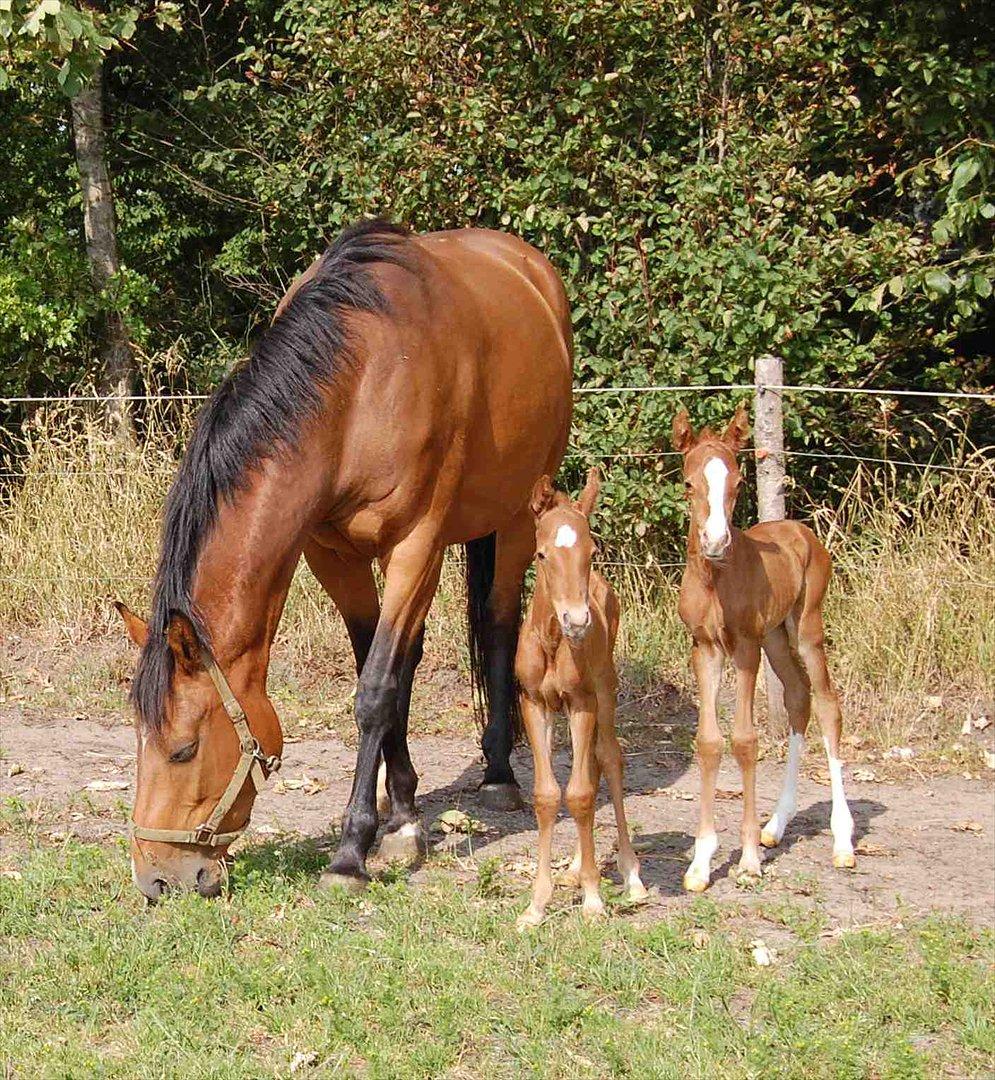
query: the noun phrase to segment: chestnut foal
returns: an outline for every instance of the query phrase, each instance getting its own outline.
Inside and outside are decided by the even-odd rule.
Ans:
[[[679,614],[693,636],[692,661],[700,696],[697,748],[701,771],[700,823],[692,862],[684,878],[685,889],[698,893],[708,886],[717,841],[714,820],[714,796],[723,740],[718,724],[718,697],[724,656],[732,657],[738,685],[731,747],[743,775],[743,805],[741,874],[761,876],[761,846],[776,847],[795,812],[798,771],[811,706],[822,729],[831,778],[833,865],[853,868],[852,819],[845,797],[838,749],[842,718],[825,659],[822,607],[831,570],[831,556],[810,529],[795,521],[765,522],[742,532],[730,524],[741,478],[736,456],[746,440],[750,426],[742,404],[721,437],[706,428],[696,435],[682,409],[673,422],[673,446],[682,453],[685,487],[691,513],[687,563],[681,587]],[[783,686],[791,733],[785,784],[773,815],[761,834],[757,813],[755,783],[757,744],[752,707],[762,647]]]
[[[583,888],[583,915],[594,918],[605,910],[599,893],[600,873],[595,859],[594,832],[595,800],[602,770],[608,782],[618,830],[618,867],[632,900],[644,899],[648,894],[640,878],[639,863],[630,841],[623,802],[623,760],[614,725],[617,679],[612,655],[619,623],[619,602],[608,582],[590,566],[594,549],[588,522],[600,488],[598,469],[591,469],[578,502],[553,489],[548,476],[541,477],[534,487],[530,505],[536,520],[536,582],[533,597],[521,628],[515,668],[521,691],[521,713],[533,753],[535,768],[534,801],[539,830],[539,857],[531,904],[516,922],[520,930],[539,924],[552,893],[551,862],[552,832],[560,804],[560,790],[552,770],[553,713],[564,710],[569,718],[572,747],[572,769],[565,800],[578,828],[578,847],[568,875]]]

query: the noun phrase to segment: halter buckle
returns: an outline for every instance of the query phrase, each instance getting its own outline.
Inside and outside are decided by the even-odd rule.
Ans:
[[[195,838],[195,843],[209,845],[211,842],[216,832],[216,827],[205,822],[192,831]]]

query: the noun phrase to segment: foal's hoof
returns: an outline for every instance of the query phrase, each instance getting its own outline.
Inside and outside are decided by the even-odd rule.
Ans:
[[[319,875],[318,886],[321,890],[336,891],[341,891],[349,895],[358,895],[364,892],[369,882],[369,878],[356,876],[328,870]]]
[[[769,849],[777,847],[780,841],[778,837],[773,833],[766,830],[763,830],[760,835],[760,842],[763,847]]]
[[[516,920],[515,929],[520,933],[526,932],[540,925],[543,920],[544,913],[531,904],[525,911],[520,914]]]
[[[833,867],[839,869],[854,869],[856,866],[856,861],[855,854],[851,851],[842,851],[833,853]]]
[[[384,862],[410,864],[416,862],[426,854],[427,846],[424,831],[417,822],[406,822],[395,830],[386,832],[381,839],[378,851],[379,856]]]
[[[487,809],[506,812],[512,812],[524,809],[525,804],[522,799],[519,786],[516,782],[504,783],[483,783],[478,791],[481,804]]]
[[[683,886],[686,891],[693,893],[701,893],[705,891],[709,884],[709,878],[693,872],[689,870],[684,876],[683,881]]]

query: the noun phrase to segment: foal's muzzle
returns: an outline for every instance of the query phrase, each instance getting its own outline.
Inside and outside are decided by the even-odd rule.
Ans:
[[[562,612],[560,619],[564,635],[572,642],[579,642],[585,637],[590,627],[592,618],[589,606],[585,605],[582,609],[567,609]]]
[[[698,539],[701,553],[704,558],[717,561],[722,559],[727,553],[731,544],[731,535],[727,532],[718,539],[711,539],[703,532]]]

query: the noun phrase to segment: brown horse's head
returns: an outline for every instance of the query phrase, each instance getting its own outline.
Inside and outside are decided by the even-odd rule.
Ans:
[[[163,642],[151,643],[149,625],[120,602],[117,606],[133,642],[143,649],[143,662],[153,648],[160,647],[172,671],[171,683],[159,716],[136,716],[137,748],[136,796],[132,820],[143,829],[194,831],[211,817],[240,761],[240,743],[231,720],[205,667],[196,629],[187,617],[175,612],[170,618]],[[223,889],[227,846],[131,838],[133,879],[145,896],[154,901],[171,888],[191,888],[206,896],[215,896]],[[223,833],[238,831],[247,824],[255,791],[251,783],[245,783],[217,831]]]
[[[594,508],[600,488],[599,470],[592,468],[588,474],[586,484],[576,503],[563,493],[555,491],[548,476],[541,477],[534,486],[530,505],[536,520],[536,550],[537,574],[541,576],[562,629],[567,638],[576,642],[583,639],[591,623],[588,594],[592,558],[595,549],[589,526],[589,517]]]
[[[723,434],[719,436],[706,427],[696,434],[690,424],[687,411],[683,408],[674,418],[672,439],[675,449],[682,454],[685,491],[691,510],[691,536],[696,539],[701,554],[708,559],[721,560],[728,550],[732,540],[730,523],[742,477],[737,461],[737,455],[749,435],[749,424],[745,406],[741,404]]]

